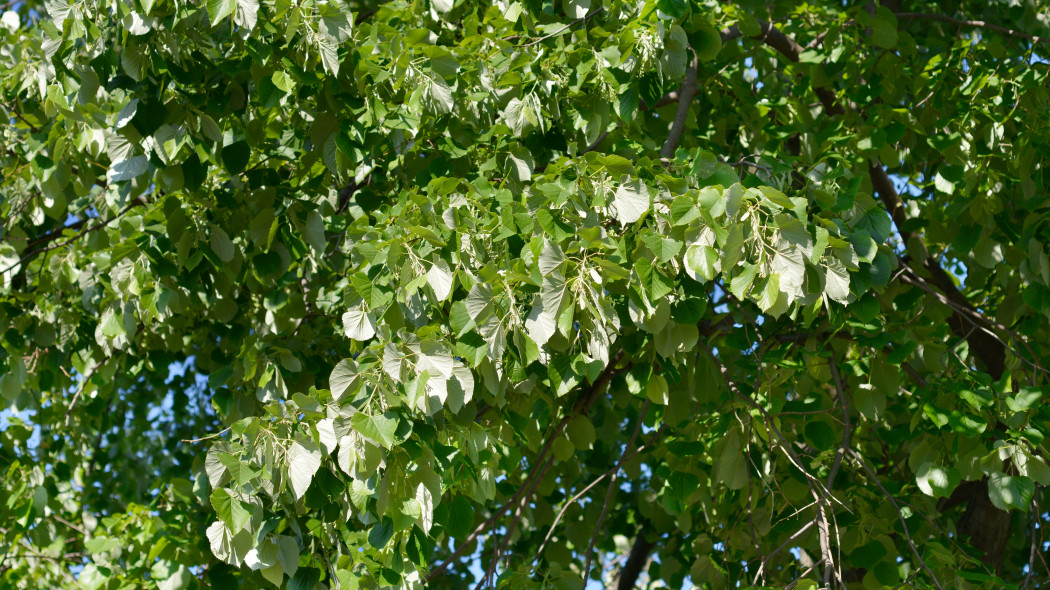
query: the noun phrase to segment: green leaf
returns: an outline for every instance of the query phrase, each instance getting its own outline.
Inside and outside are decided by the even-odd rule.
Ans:
[[[744,299],[750,290],[758,269],[758,265],[750,264],[745,263],[744,268],[732,278],[730,285],[730,290],[736,299]]]
[[[886,397],[885,393],[869,384],[861,384],[853,390],[853,396],[854,402],[859,411],[870,421],[877,422],[882,418],[886,405]]]
[[[351,426],[366,439],[389,450],[395,445],[395,435],[399,421],[396,413],[391,412],[375,415],[370,415],[363,412],[356,412],[351,419]]]
[[[440,260],[433,264],[427,273],[427,281],[433,290],[435,295],[439,301],[443,301],[447,299],[451,292],[454,278],[447,264],[444,260]]]
[[[237,5],[236,0],[207,0],[206,5],[212,26],[216,25],[233,13]]]
[[[687,32],[689,43],[699,61],[702,62],[710,61],[716,58],[720,52],[722,47],[722,41],[721,34],[712,26],[706,22],[702,22],[690,31]]]
[[[596,439],[596,432],[590,420],[585,416],[577,415],[567,424],[566,429],[569,439],[578,450],[586,450],[591,448]]]
[[[295,85],[293,78],[286,72],[282,70],[277,70],[271,75],[271,80],[275,86],[285,92],[290,92],[294,89]]]
[[[880,540],[873,540],[866,544],[856,548],[849,555],[849,563],[853,564],[854,566],[870,570],[888,554],[885,546]]]
[[[222,160],[225,167],[231,175],[237,175],[244,171],[249,161],[250,155],[250,149],[246,141],[237,141],[222,148]]]
[[[224,521],[228,526],[230,530],[236,533],[242,530],[251,519],[251,513],[246,505],[238,499],[232,496],[226,488],[214,490],[210,497],[211,503],[220,519]]]
[[[1006,404],[1010,410],[1017,412],[1023,412],[1028,410],[1037,405],[1042,400],[1042,390],[1035,388],[1026,386],[1021,388],[1017,395],[1005,398]]]
[[[114,163],[108,171],[107,178],[110,183],[113,183],[132,180],[147,172],[149,165],[149,159],[145,156],[139,155]]]
[[[474,509],[469,499],[461,495],[454,496],[449,506],[449,518],[446,528],[451,535],[457,539],[463,539],[470,533],[473,528],[474,522]]]
[[[989,498],[996,507],[1002,510],[1008,510],[1017,509],[1023,511],[1027,511],[1034,493],[1034,483],[1030,478],[1022,476],[1011,476],[1001,473],[992,473],[989,477],[988,484]]]
[[[891,49],[895,47],[898,39],[897,28],[897,20],[893,12],[884,6],[880,6],[871,24],[872,34],[872,38],[876,45],[884,49]]]
[[[419,504],[421,513],[418,522],[424,533],[429,534],[433,524],[433,517],[435,502],[433,495],[427,487],[422,482],[416,488],[415,495],[415,499]]]
[[[916,474],[916,481],[920,489],[926,494],[935,497],[948,497],[960,482],[961,478],[959,473],[955,469],[942,467],[934,464],[933,462],[927,461],[920,466]]]
[[[850,280],[849,273],[844,264],[836,258],[829,258],[825,267],[826,271],[825,278],[825,294],[831,299],[840,303],[847,303],[850,296]]]
[[[693,245],[687,249],[685,259],[687,270],[692,278],[700,282],[704,282],[712,280],[717,274],[718,255],[715,249],[709,246]]]

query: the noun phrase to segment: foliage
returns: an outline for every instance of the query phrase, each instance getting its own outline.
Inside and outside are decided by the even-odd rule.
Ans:
[[[9,3],[0,21],[0,108],[11,123],[0,131],[0,311],[5,421],[0,442],[6,492],[0,505],[0,585],[6,587],[155,588],[234,587],[345,588],[478,586],[582,588],[585,577],[620,586],[927,588],[1045,584],[1046,406],[1050,263],[1045,171],[1049,122],[1045,2],[788,3],[585,0],[397,1],[375,7],[316,0],[50,1]]]

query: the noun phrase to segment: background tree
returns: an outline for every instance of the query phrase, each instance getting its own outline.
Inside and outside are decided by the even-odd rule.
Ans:
[[[1049,138],[1045,1],[839,3],[400,0],[376,7],[317,0],[7,2],[0,20],[0,108],[11,123],[0,130],[0,391],[7,407],[0,436],[0,585],[6,587],[155,588],[581,587],[585,578],[612,587],[962,587],[1046,587],[1047,378],[1050,259],[1045,155]]]

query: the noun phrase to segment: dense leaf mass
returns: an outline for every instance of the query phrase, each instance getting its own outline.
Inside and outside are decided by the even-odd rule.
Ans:
[[[0,470],[0,588],[520,588],[647,587],[890,588],[1046,587],[1046,523],[1050,270],[1047,187],[1049,4],[1043,0],[796,2],[689,0],[400,0],[377,6],[326,0],[13,0],[0,8],[0,234]]]

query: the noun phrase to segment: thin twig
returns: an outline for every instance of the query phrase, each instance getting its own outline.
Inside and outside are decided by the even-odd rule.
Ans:
[[[92,378],[99,368],[105,364],[111,357],[107,357],[98,363],[90,370],[88,372],[78,386],[76,391],[65,414],[64,423],[65,427],[69,427],[72,411],[82,393],[86,388],[88,381]]]
[[[521,519],[524,506],[528,503],[536,488],[554,462],[554,457],[548,457],[544,465],[528,487],[528,491],[522,495],[515,510],[515,514],[501,544],[495,548],[493,557],[484,575],[475,587],[475,590],[480,590],[493,575],[502,554],[506,549]]]
[[[772,557],[782,550],[812,527],[816,521],[810,520],[786,540],[782,544],[766,555],[760,564],[753,581],[752,585],[757,585],[760,578],[766,569],[766,565]]]
[[[1050,38],[1041,37],[1022,32],[984,21],[956,18],[944,15],[927,13],[915,13],[904,12],[895,14],[898,19],[913,19],[934,20],[963,27],[984,28],[998,32],[1004,35],[1032,40],[1033,43],[1050,43]]]
[[[598,537],[607,514],[611,499],[616,487],[616,481],[619,470],[625,462],[628,451],[633,445],[639,433],[650,403],[650,399],[646,399],[639,413],[639,418],[631,438],[625,447],[616,465],[616,469],[612,473],[611,479],[604,503],[586,552],[586,558],[585,565],[582,575],[585,585],[590,573],[592,563],[593,549]]]
[[[427,575],[426,582],[430,583],[445,571],[450,565],[467,551],[473,541],[492,524],[518,503],[538,472],[553,444],[563,429],[574,416],[587,410],[599,391],[615,376],[621,371],[615,368],[624,355],[624,351],[620,350],[613,356],[603,372],[581,395],[574,405],[572,411],[568,412],[555,427],[538,454],[532,470],[514,496],[474,530],[458,548],[445,561],[438,565]]]
[[[187,443],[191,443],[191,444],[200,442],[221,436],[231,429],[233,427],[228,427],[216,433],[197,439],[183,439],[179,442]]]
[[[927,572],[938,589],[943,590],[943,588],[933,572],[925,562],[912,539],[907,525],[898,502],[879,481],[875,474],[863,459],[853,450],[849,448],[848,452],[867,473],[872,480],[884,495],[893,505],[897,513],[903,529],[908,545],[918,560],[922,567]]]
[[[566,502],[559,512],[539,548],[534,559],[538,560],[542,554],[544,549],[551,538],[557,526],[569,508],[583,496],[607,477],[620,469],[620,465],[617,464],[599,476],[582,489]],[[628,461],[658,440],[666,429],[666,422],[649,441],[647,441],[632,452],[627,458]]]
[[[518,46],[522,48],[530,47],[548,39],[559,35],[568,29],[591,18],[603,10],[603,7],[599,7],[593,11],[571,22],[555,32],[539,38],[531,42]]]

